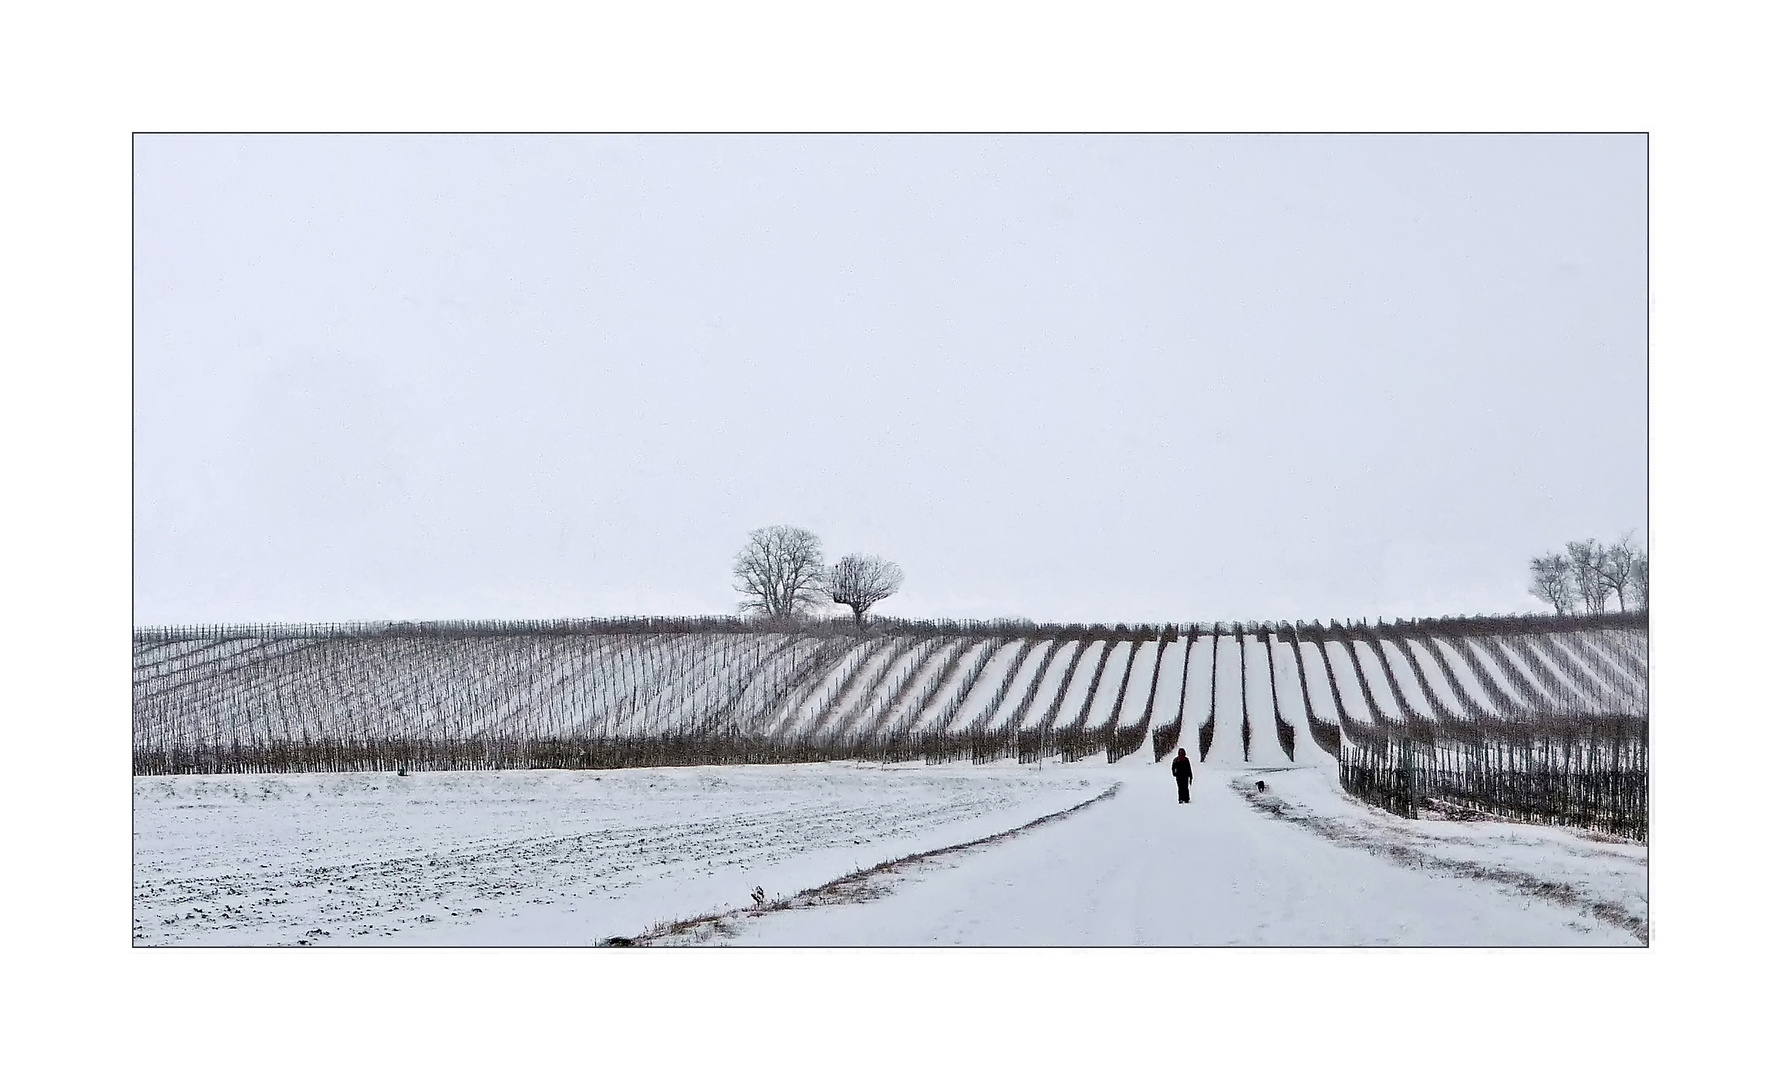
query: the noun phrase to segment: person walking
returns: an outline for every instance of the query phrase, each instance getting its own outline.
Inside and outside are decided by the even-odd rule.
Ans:
[[[1193,775],[1190,761],[1187,756],[1185,748],[1180,748],[1176,757],[1171,764],[1171,770],[1175,778],[1178,794],[1178,802],[1182,804],[1191,803],[1190,786],[1193,779]]]

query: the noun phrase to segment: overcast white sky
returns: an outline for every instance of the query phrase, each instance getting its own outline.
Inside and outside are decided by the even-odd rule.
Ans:
[[[1568,539],[1641,530],[1646,516],[1646,197],[1644,137],[744,137],[144,137],[135,140],[135,622],[714,614],[735,611],[729,564],[751,527],[785,522],[813,529],[831,557],[861,549],[901,563],[908,585],[878,610],[899,616],[1119,621],[1358,617],[1527,610],[1526,559]]]

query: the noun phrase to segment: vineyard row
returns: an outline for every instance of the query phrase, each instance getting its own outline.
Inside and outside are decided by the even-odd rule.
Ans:
[[[1054,626],[1015,622],[761,625],[732,619],[168,628],[138,630],[134,644],[133,756],[137,773],[453,768],[589,767],[837,759],[953,761],[1119,759],[1148,745],[1158,760],[1185,744],[1202,762],[1284,764],[1312,752],[1340,762],[1345,787],[1401,813],[1434,803],[1505,809],[1528,820],[1584,821],[1627,833],[1642,828],[1646,730],[1646,623],[1640,614],[1585,617],[1504,617],[1364,623]]]

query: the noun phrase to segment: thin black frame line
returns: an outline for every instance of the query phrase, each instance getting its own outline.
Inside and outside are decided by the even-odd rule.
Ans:
[[[131,516],[130,619],[133,628],[137,621],[136,608],[137,535],[136,506],[137,476],[136,472],[137,414],[136,400],[137,254],[137,137],[132,135],[130,149],[130,270],[130,404],[131,412],[130,435]],[[131,786],[130,840],[131,852],[131,885],[129,909],[129,943],[135,948],[135,891],[137,878],[136,811],[134,757],[135,732],[134,683],[132,678],[131,728],[132,762],[130,766]],[[134,668],[134,637],[132,633],[132,668]]]
[[[1642,314],[1645,323],[1646,443],[1646,478],[1645,493],[1647,506],[1645,522],[1647,560],[1653,544],[1651,521],[1651,270],[1652,261],[1651,240],[1651,135],[1646,133],[1643,139],[1645,154],[1645,292]],[[1648,949],[1651,938],[1651,835],[1650,820],[1653,813],[1652,786],[1656,755],[1648,748],[1647,754],[1646,839],[1647,848],[1646,889],[1646,940]],[[1646,609],[1647,613],[1646,644],[1647,650],[1646,701],[1648,745],[1655,735],[1650,720],[1651,643],[1650,616],[1651,602],[1647,583]]]

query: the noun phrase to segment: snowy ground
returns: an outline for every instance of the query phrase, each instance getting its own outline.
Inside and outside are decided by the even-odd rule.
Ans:
[[[1095,777],[1051,768],[812,765],[565,772],[549,771],[145,777],[135,778],[134,939],[139,944],[584,944],[638,932],[662,921],[745,904],[756,885],[772,896],[788,894],[894,857],[981,837],[1083,801]]]
[[[136,939],[139,944],[581,944],[641,935],[677,919],[689,924],[654,941],[848,945],[1631,945],[1645,938],[1646,847],[1549,828],[1483,822],[1405,821],[1346,799],[1326,768],[1201,767],[1192,805],[1178,806],[1166,769],[1137,754],[1116,765],[894,767],[827,765],[609,771],[138,778],[136,782]],[[1014,829],[1117,788],[1109,798],[998,840],[926,858],[908,858]],[[804,895],[787,910],[755,911],[747,895],[758,884],[771,901]],[[854,873],[889,860],[906,860],[874,874]]]
[[[1193,803],[1181,807],[1161,766],[1136,771],[1123,764],[1082,770],[1126,781],[1112,798],[1007,840],[886,870],[871,881],[850,883],[837,904],[820,897],[782,912],[741,912],[663,939],[665,944],[711,941],[748,945],[1638,945],[1645,935],[1646,847],[1557,829],[1501,823],[1403,820],[1346,799],[1325,769],[1200,768]]]

